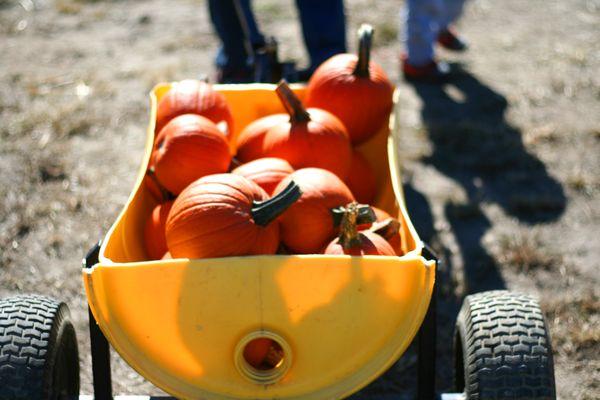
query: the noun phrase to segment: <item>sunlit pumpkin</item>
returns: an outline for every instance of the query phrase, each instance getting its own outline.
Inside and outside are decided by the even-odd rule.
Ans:
[[[293,172],[294,170],[288,162],[279,158],[261,158],[242,165],[233,170],[232,173],[243,176],[257,184],[269,194],[272,194],[277,185],[285,178]]]
[[[375,174],[366,158],[362,154],[355,150],[353,154],[350,170],[345,182],[358,202],[368,204],[372,203],[375,198],[377,187]]]
[[[396,255],[395,251],[384,238],[377,234],[368,230],[360,232],[357,228],[359,213],[364,212],[365,207],[372,223],[376,217],[374,211],[367,206],[361,206],[357,203],[353,202],[344,207],[339,236],[328,244],[323,253],[333,255],[351,255],[355,256],[368,255],[381,255],[392,256]]]
[[[283,80],[277,87],[276,91],[289,115],[281,114],[272,116],[268,119],[249,126],[241,132],[237,140],[237,152],[236,157],[243,162],[248,162],[259,158],[270,157],[282,158],[290,163],[293,168],[297,169],[309,167],[323,168],[332,172],[343,179],[347,176],[350,167],[351,157],[351,147],[346,129],[337,117],[326,111],[316,108],[305,109],[300,101]]]
[[[201,116],[190,114],[185,114],[175,118],[168,123],[159,134],[155,145],[154,164],[154,172],[159,184],[175,195],[179,193],[188,185],[197,179],[207,175],[225,172],[228,170],[231,161],[231,157],[228,144],[224,136],[211,121]]]
[[[327,170],[316,168],[304,168],[296,171],[283,180],[273,192],[278,193],[284,190],[291,181],[295,182],[300,188],[302,195],[280,218],[281,226],[281,241],[291,253],[310,254],[320,253],[324,246],[337,234],[338,230],[332,209],[349,203],[354,200],[352,194],[345,184],[334,174]]]
[[[166,189],[159,183],[154,171],[154,166],[150,166],[146,172],[146,176],[144,178],[144,185],[150,193],[154,199],[160,203],[173,199],[175,196]]]
[[[329,111],[338,117],[345,126],[353,144],[363,143],[375,134],[386,124],[393,105],[393,86],[382,68],[370,59],[370,53],[373,30],[369,25],[363,25],[359,30],[359,42],[358,55],[350,54],[339,54],[332,57],[319,66],[309,80],[307,91],[306,106],[315,107]]]
[[[279,245],[279,225],[275,219],[293,204],[300,196],[301,192],[299,186],[290,181],[276,196],[269,198],[266,192],[253,182],[241,176],[233,174],[217,174],[203,177],[185,188],[175,200],[166,224],[166,238],[168,248],[173,258],[204,258],[266,254],[275,254]]]
[[[194,80],[184,80],[173,84],[172,88],[162,97],[157,106],[157,111],[155,132],[159,133],[168,122],[179,115],[188,114],[195,114],[203,116],[215,123],[224,133],[228,138],[233,130],[233,121],[230,109],[224,96],[213,89],[212,85],[206,82]]]
[[[397,255],[402,255],[401,244],[401,234],[400,229],[401,225],[399,221],[394,218],[390,217],[380,220],[378,220],[371,225],[368,230],[369,231],[377,234],[386,240],[391,246],[394,250]]]
[[[167,251],[167,248],[165,236],[165,226],[168,215],[173,203],[171,200],[155,207],[147,220],[144,229],[144,242],[147,254],[151,260],[157,260],[162,258]]]

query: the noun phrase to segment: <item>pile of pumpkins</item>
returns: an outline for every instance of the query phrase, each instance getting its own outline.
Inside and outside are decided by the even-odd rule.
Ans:
[[[364,25],[359,33],[359,54],[339,54],[329,59],[316,70],[308,83],[304,105],[283,80],[275,90],[287,112],[263,117],[247,125],[234,140],[232,136],[234,122],[225,97],[206,82],[188,80],[174,84],[158,103],[156,119],[156,138],[145,182],[146,187],[159,202],[148,218],[144,232],[146,250],[151,259],[180,258],[203,258],[271,254],[305,254],[400,255],[399,222],[384,211],[367,205],[374,200],[376,189],[374,173],[366,159],[352,147],[368,140],[386,125],[392,106],[393,87],[381,67],[369,59],[372,29]]]

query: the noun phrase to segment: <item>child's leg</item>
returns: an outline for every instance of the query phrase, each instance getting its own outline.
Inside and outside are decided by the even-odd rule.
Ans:
[[[437,21],[440,10],[440,0],[407,0],[405,9],[403,13],[404,27],[405,34],[404,37],[405,46],[407,53],[407,60],[410,65],[419,66],[429,63],[434,59],[434,45],[437,34]]]
[[[443,0],[443,5],[439,20],[438,19],[439,30],[441,31],[445,30],[451,25],[459,18],[462,13],[464,4],[464,0]]]

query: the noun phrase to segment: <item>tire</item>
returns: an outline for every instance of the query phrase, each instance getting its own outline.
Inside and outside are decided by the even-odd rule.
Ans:
[[[32,295],[20,295],[0,301],[0,399],[49,399],[53,400],[79,398],[79,362],[76,336],[67,305],[42,296]]]
[[[467,400],[531,399],[529,400],[556,399],[552,349],[544,318],[537,301],[530,296],[503,291],[489,291],[467,296],[464,301],[456,323],[455,340],[455,383],[458,392],[464,392]]]

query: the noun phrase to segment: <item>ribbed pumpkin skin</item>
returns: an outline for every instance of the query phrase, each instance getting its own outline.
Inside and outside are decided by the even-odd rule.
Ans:
[[[158,104],[155,132],[160,132],[163,127],[171,120],[179,115],[188,114],[194,114],[201,115],[215,123],[225,122],[227,127],[225,134],[228,138],[233,130],[233,121],[231,112],[224,96],[220,93],[213,90],[212,85],[205,82],[193,80],[184,80],[175,84],[161,99]]]
[[[156,176],[161,185],[174,194],[178,194],[188,185],[197,179],[207,175],[226,172],[231,161],[231,157],[228,144],[224,136],[211,121],[198,115],[186,114],[175,118],[168,123],[158,135],[153,157]]]
[[[251,211],[253,200],[262,201],[269,198],[266,192],[254,183],[240,176],[232,174],[217,174],[204,177],[194,182],[183,190],[174,202],[166,224],[166,238],[169,251],[173,258],[205,258],[250,255],[275,254],[279,244],[279,225],[276,221],[264,227],[258,225],[253,221]]]
[[[167,251],[167,246],[165,236],[165,226],[168,215],[173,204],[172,200],[165,203],[157,205],[153,210],[150,216],[147,220],[144,229],[144,242],[147,253],[150,259],[155,260],[161,259]]]
[[[279,158],[261,158],[242,165],[234,169],[232,173],[242,176],[252,181],[258,185],[270,195],[271,195],[279,183],[293,172],[295,171],[288,162]]]
[[[364,204],[371,204],[375,198],[377,188],[376,185],[376,177],[369,163],[362,154],[354,150],[349,174],[345,181],[347,185],[352,192],[357,201]]]
[[[362,231],[358,234],[361,241],[361,246],[348,249],[344,249],[337,238],[330,242],[323,252],[323,254],[336,255],[349,255],[356,256],[371,255],[394,256],[396,255],[395,251],[387,241],[378,234],[368,231]]]
[[[307,110],[310,115],[311,121],[300,123],[291,123],[289,117],[285,114],[279,115],[287,117],[267,130],[254,130],[249,133],[245,130],[239,135],[236,158],[243,162],[248,162],[259,158],[270,157],[282,158],[287,161],[296,169],[311,167],[322,168],[332,172],[343,179],[347,176],[350,167],[351,157],[351,147],[346,129],[337,117],[326,111],[313,108]],[[282,119],[276,115],[272,118]]]
[[[332,57],[319,66],[309,81],[307,91],[306,106],[320,108],[328,111],[337,116],[345,126],[353,144],[358,144],[367,140],[381,129],[386,124],[393,105],[393,87],[387,76],[381,67],[372,61],[369,64],[370,77],[358,77],[353,74],[358,58],[355,54],[339,54]]]
[[[263,117],[256,120],[247,125],[240,133],[236,139],[236,146],[239,154],[239,149],[247,146],[251,146],[250,142],[254,143],[265,135],[268,130],[277,125],[290,121],[290,115],[283,113],[279,114],[274,114]],[[235,157],[239,157],[238,153]]]
[[[354,200],[351,192],[341,180],[334,174],[326,170],[315,168],[304,168],[296,171],[281,182],[275,190],[275,194],[284,189],[292,180],[298,184],[302,192],[300,199],[293,204],[280,218],[281,228],[281,240],[291,253],[302,254],[319,254],[324,247],[338,232],[338,228],[334,227],[331,209],[348,204]]]

